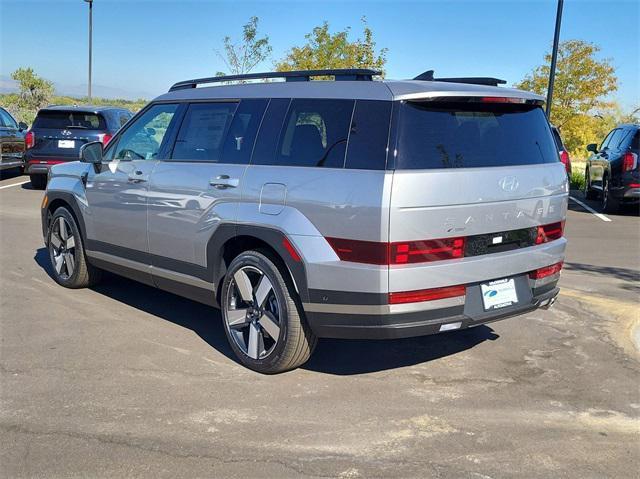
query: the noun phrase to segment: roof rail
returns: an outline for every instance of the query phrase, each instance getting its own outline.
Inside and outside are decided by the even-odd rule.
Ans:
[[[497,78],[489,77],[467,77],[445,78],[434,78],[434,70],[429,70],[415,77],[414,80],[427,81],[434,81],[458,83],[475,84],[479,85],[496,86],[502,84],[506,84],[506,81]]]
[[[200,84],[260,79],[283,78],[287,81],[309,81],[311,77],[324,76],[334,76],[336,80],[371,81],[374,75],[382,75],[381,71],[366,69],[322,69],[320,70],[308,70],[294,71],[274,72],[254,73],[209,77],[183,81],[174,84],[169,91],[192,88],[196,88]]]

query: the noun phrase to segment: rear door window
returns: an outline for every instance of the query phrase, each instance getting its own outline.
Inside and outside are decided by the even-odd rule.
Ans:
[[[608,144],[604,147],[613,150],[617,149],[624,135],[624,130],[620,129],[615,129],[613,133],[609,139]]]
[[[106,123],[102,115],[91,113],[72,111],[57,111],[43,111],[39,112],[34,121],[33,128],[42,129],[72,129],[70,128],[97,130],[106,130]]]
[[[269,162],[269,157],[260,158],[262,164],[293,166],[343,168],[354,104],[354,100],[293,99],[285,118],[276,153]]]
[[[381,170],[385,169],[387,153],[392,102],[386,101],[357,100],[356,102],[347,149],[347,157],[345,167],[351,169],[364,169]]]
[[[221,162],[235,164],[248,164],[250,160],[251,154],[254,146],[256,135],[268,102],[266,99],[250,99],[248,100],[242,100],[236,111],[224,143]]]
[[[558,162],[558,153],[546,118],[541,108],[532,105],[506,104],[416,102],[403,102],[400,111],[396,165],[397,169],[423,169],[485,167],[554,163]]]
[[[222,154],[222,149],[228,129],[238,104],[234,102],[215,102],[213,103],[196,103],[190,104],[186,112],[176,139],[171,160],[220,162]]]

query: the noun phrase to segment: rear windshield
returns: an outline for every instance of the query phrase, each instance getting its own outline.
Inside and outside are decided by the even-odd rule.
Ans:
[[[42,111],[38,113],[32,128],[53,129],[65,129],[69,128],[92,129],[105,129],[105,122],[101,115],[94,114],[75,111]]]
[[[537,164],[558,162],[558,154],[546,117],[540,107],[530,105],[462,103],[406,102],[401,105],[397,146],[396,169],[409,169],[462,168]]]

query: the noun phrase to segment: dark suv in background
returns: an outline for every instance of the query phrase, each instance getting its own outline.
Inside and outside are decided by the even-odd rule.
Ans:
[[[599,148],[597,144],[589,144],[586,149],[593,153],[587,160],[585,175],[585,195],[587,199],[601,198],[602,208],[605,212],[616,213],[622,204],[638,204],[640,200],[640,173],[638,164],[640,136],[640,126],[635,124],[624,124],[618,126],[607,135]]]
[[[25,149],[25,131],[28,127],[25,123],[21,122],[18,123],[8,111],[0,106],[0,172],[5,170],[23,168],[23,156]]]
[[[46,185],[48,171],[51,166],[59,163],[78,160],[80,147],[88,142],[99,141],[106,145],[112,137],[133,115],[129,110],[113,107],[79,106],[50,106],[39,111],[30,130],[26,133],[25,173],[30,175],[31,183],[34,188],[43,189]]]

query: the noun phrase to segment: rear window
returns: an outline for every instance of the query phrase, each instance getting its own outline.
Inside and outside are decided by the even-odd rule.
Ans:
[[[463,103],[407,102],[402,104],[400,110],[396,165],[396,169],[423,169],[485,167],[554,163],[558,161],[558,153],[546,118],[541,108],[529,105]]]
[[[102,130],[106,129],[105,119],[102,116],[94,113],[87,113],[75,111],[42,111],[38,113],[32,128],[53,129],[61,129],[76,128]]]

